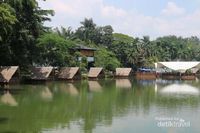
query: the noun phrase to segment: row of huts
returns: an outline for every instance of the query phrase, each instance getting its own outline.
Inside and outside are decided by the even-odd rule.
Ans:
[[[157,78],[167,79],[171,79],[192,80],[196,79],[197,73],[199,72],[200,68],[200,62],[157,62],[159,63],[155,63],[155,69],[139,69],[139,71],[135,72],[135,77],[138,79],[148,79],[153,80]],[[25,80],[32,81],[36,81],[57,80],[70,80],[81,79],[81,72],[79,67],[59,67],[61,68],[53,67],[31,67],[28,76],[25,77]],[[18,80],[25,75],[21,76],[20,75],[19,66],[0,66],[0,84],[5,84],[10,82],[14,82]],[[101,67],[91,67],[87,75],[88,79],[96,79],[105,77],[104,69]],[[132,68],[116,68],[116,70],[114,74],[112,74],[116,77],[128,77],[133,73]],[[190,70],[189,74],[188,70]]]
[[[57,80],[72,80],[81,79],[81,72],[79,67],[63,67],[59,68],[51,67],[33,67],[31,68],[30,69],[30,74],[24,78],[25,80],[30,81],[38,81]],[[3,84],[4,84],[12,82],[17,82],[23,76],[20,76],[20,71],[19,66],[1,66],[0,69],[0,83]],[[105,73],[103,68],[99,67],[91,67],[87,75],[88,78],[91,79],[96,79],[105,77]],[[128,77],[131,75],[132,69],[130,68],[116,68],[115,76],[118,77]]]

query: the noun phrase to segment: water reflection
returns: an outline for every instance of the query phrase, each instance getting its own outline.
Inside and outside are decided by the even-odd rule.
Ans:
[[[67,89],[68,93],[72,95],[78,95],[79,93],[77,89],[73,84],[69,83]]]
[[[98,81],[88,81],[89,89],[90,91],[95,92],[101,92],[102,91],[102,87]]]
[[[17,95],[12,95],[12,96],[18,104],[17,109],[10,109],[9,106],[0,106],[0,118],[4,117],[8,119],[6,122],[0,123],[0,132],[11,132],[10,129],[14,132],[61,132],[67,132],[71,133],[75,132],[94,133],[108,132],[131,133],[135,131],[142,133],[150,132],[157,132],[161,133],[170,132],[169,128],[158,128],[153,118],[163,114],[167,116],[178,115],[185,118],[187,115],[189,120],[194,123],[200,123],[200,118],[200,111],[199,82],[191,83],[155,83],[155,81],[149,82],[136,81],[127,79],[119,79],[115,80],[95,81],[78,81],[73,83],[61,82],[54,82],[44,85],[20,85],[20,88],[25,90]],[[185,131],[181,131],[184,133],[188,132],[195,133],[199,133],[200,129],[198,126],[194,127],[193,126]],[[184,95],[190,93],[191,91],[190,97],[185,97],[185,99],[173,96],[180,95]],[[119,91],[119,88],[127,88],[129,91]],[[44,102],[44,99],[50,99],[52,102]],[[180,129],[174,129],[173,132],[181,132]],[[180,89],[174,92],[174,89],[169,89],[169,87]],[[102,92],[100,93],[89,93],[88,90],[95,92]],[[157,91],[156,93],[155,86],[157,86]],[[92,95],[91,99],[87,98]],[[5,94],[2,94],[1,100],[2,98]],[[175,112],[181,112],[178,114]]]
[[[41,92],[41,96],[43,99],[48,101],[53,99],[53,94],[52,93],[48,87],[44,87]]]
[[[1,97],[1,102],[4,104],[11,106],[17,106],[18,104],[14,97],[11,95],[9,91],[6,91]]]
[[[69,94],[73,96],[77,96],[79,93],[79,92],[75,86],[73,85],[75,84],[69,83],[61,83],[59,87],[59,89],[63,92],[67,94]]]
[[[166,86],[159,90],[160,93],[163,94],[178,94],[193,95],[199,95],[199,89],[190,85],[186,84],[172,84],[167,86]]]
[[[173,81],[175,82],[170,81],[170,83],[165,82],[161,83],[161,82],[155,84],[155,89],[154,87],[155,93],[155,101],[157,106],[161,108],[167,108],[167,111],[166,109],[162,112],[168,112],[166,113],[167,115],[170,110],[172,111],[175,113],[177,113],[173,111],[175,111],[179,112],[179,109],[183,109],[191,111],[194,110],[198,109],[200,104],[200,89],[198,88],[199,84],[193,82],[177,81]]]
[[[116,88],[129,89],[131,89],[131,85],[132,87],[130,80],[128,79],[116,79]]]
[[[163,95],[168,95],[181,96],[179,95],[186,96],[186,95],[189,96],[191,95],[194,96],[196,95],[196,96],[200,95],[200,93],[199,89],[196,84],[192,84],[192,82],[187,82],[177,81],[171,82],[173,81],[168,82],[164,81],[160,81],[155,84],[155,92],[160,94]]]

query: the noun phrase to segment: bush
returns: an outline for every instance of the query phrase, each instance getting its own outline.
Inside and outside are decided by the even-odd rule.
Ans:
[[[111,71],[115,71],[116,68],[120,66],[120,63],[116,57],[114,53],[111,52],[104,48],[101,48],[96,52],[95,57],[96,61],[95,62],[95,66],[100,67],[102,67],[106,69],[107,70]]]
[[[48,33],[43,35],[37,40],[38,42],[37,47],[38,47],[40,51],[39,53],[39,57],[37,63],[41,65],[45,65],[60,66],[70,66],[70,61],[71,61],[73,56],[69,53],[70,48],[72,48],[74,44],[71,41],[67,40],[64,39],[56,34],[50,33]]]

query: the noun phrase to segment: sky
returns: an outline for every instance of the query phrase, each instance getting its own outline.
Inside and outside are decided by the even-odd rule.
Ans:
[[[68,27],[72,27],[74,31],[76,28],[80,26],[80,22],[84,20],[84,18],[93,18],[93,21],[99,26],[111,25],[113,28],[115,33],[121,33],[136,37],[150,36],[152,40],[160,36],[173,35],[185,37],[196,36],[200,37],[200,0],[48,0],[44,1],[42,0],[38,0],[39,6],[45,9],[53,9],[55,12],[55,16],[53,16],[51,22],[46,22],[45,25],[53,27],[61,27],[59,26]]]

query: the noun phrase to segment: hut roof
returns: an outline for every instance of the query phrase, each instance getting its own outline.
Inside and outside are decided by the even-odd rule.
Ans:
[[[19,67],[17,66],[2,66],[4,67],[0,67],[0,82],[5,82],[3,83],[8,82],[12,79],[12,78],[14,74],[15,74]]]
[[[116,76],[129,76],[132,70],[132,68],[116,68]]]
[[[53,67],[34,67],[33,66],[32,71],[31,79],[38,80],[46,80],[49,76],[51,73],[53,69]]]
[[[92,48],[85,46],[82,44],[76,44],[78,45],[74,48],[77,50],[85,50],[96,51],[97,49],[96,48]]]
[[[94,68],[96,67],[91,67],[88,75],[89,78],[96,78],[101,74],[99,73],[103,72],[103,68],[96,68],[98,67]]]
[[[79,67],[62,67],[60,70],[59,75],[58,73],[58,78],[61,79],[72,79],[77,75],[79,71]]]

